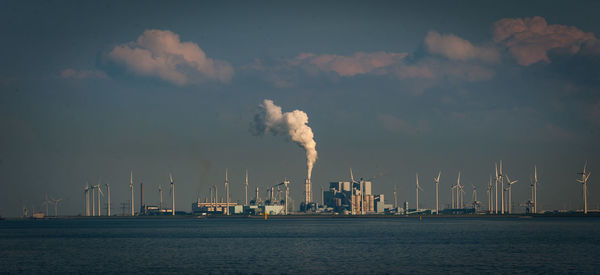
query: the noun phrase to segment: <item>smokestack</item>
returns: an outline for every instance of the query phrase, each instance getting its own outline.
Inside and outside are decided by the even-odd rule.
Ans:
[[[289,112],[282,113],[281,107],[274,104],[272,100],[265,99],[260,106],[261,111],[255,115],[251,130],[256,135],[262,135],[268,132],[277,135],[287,136],[305,150],[307,162],[307,180],[311,179],[312,170],[317,158],[316,144],[312,130],[308,125],[308,115],[304,112],[300,110],[296,110]]]
[[[255,205],[258,205],[259,203],[259,187],[256,187],[256,194]]]
[[[308,208],[308,204],[311,202],[312,198],[311,183],[311,182],[310,178],[305,180],[305,204]]]

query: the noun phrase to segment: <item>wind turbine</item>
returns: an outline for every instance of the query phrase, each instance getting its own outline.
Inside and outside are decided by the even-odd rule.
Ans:
[[[508,195],[508,214],[511,214],[512,206],[511,196],[512,190],[512,185],[518,182],[518,180],[512,181],[511,182],[508,176],[509,175],[505,175],[505,178],[506,176],[508,187],[507,185]]]
[[[229,192],[229,186],[228,173],[228,169],[226,169],[225,181],[226,197],[226,215],[230,215],[229,206],[230,199]],[[271,195],[273,198],[273,189],[271,189]]]
[[[491,202],[492,194],[492,185],[493,187],[492,181],[492,177],[490,174],[489,183],[487,188],[488,202],[488,213],[492,214],[492,206]]]
[[[111,214],[111,207],[110,190],[110,186],[107,182],[105,185],[107,189],[107,214],[110,218]]]
[[[496,162],[495,165],[495,190],[494,192],[495,198],[494,202],[495,201],[494,213],[497,214],[498,212],[498,191],[498,183],[499,179],[498,172],[498,167]]]
[[[462,185],[461,186],[460,190],[461,192],[461,208],[463,209],[465,208],[465,204],[464,200],[465,201],[464,197],[466,192],[464,191],[464,187],[466,186]]]
[[[162,212],[163,206],[163,192],[162,185],[159,185],[158,187],[160,199],[159,210],[161,210]]]
[[[98,184],[94,186],[98,189],[98,216],[101,216],[101,195],[104,196],[103,192],[101,190],[101,186],[102,185]]]
[[[423,191],[423,190],[419,184],[418,177],[418,172],[416,175],[416,209],[415,209],[418,213],[419,207],[419,190]]]
[[[456,189],[456,208],[463,208],[463,200],[462,195],[464,191],[463,192],[463,187],[460,182],[461,174],[461,172],[459,171],[457,180]],[[459,204],[460,202],[460,206]]]
[[[49,214],[48,210],[48,206],[52,201],[51,202],[48,198],[47,192],[45,195],[45,201],[41,204],[45,205],[46,209],[46,211],[45,215],[48,216]]]
[[[173,174],[169,174],[170,180],[171,191],[172,199],[172,214],[174,217],[175,213],[175,186],[172,175]]]
[[[394,199],[394,209],[398,210],[397,209],[398,207],[397,204],[397,187],[398,186],[394,185],[393,193]]]
[[[500,160],[499,178],[499,179],[501,183],[501,191],[502,189],[501,197],[501,214],[504,214],[505,207],[504,204],[504,183],[503,179],[502,164],[502,160]]]
[[[90,187],[92,191],[91,198],[92,196],[92,216],[96,216],[95,205],[96,205],[95,200],[95,186],[91,185],[93,186]]]
[[[130,190],[130,197],[131,195],[130,202],[130,206],[131,216],[133,216],[135,215],[134,210],[134,193],[133,176],[132,171],[131,169],[130,178],[130,186],[129,184]]]
[[[538,182],[537,169],[535,164],[534,166],[534,184],[533,189],[534,199],[533,197],[534,205],[534,212],[536,215],[538,211],[537,206],[537,186]]]
[[[456,185],[452,185],[450,189],[451,189],[451,203],[452,209],[455,209],[455,194],[454,190],[456,187]]]
[[[591,174],[591,172],[587,171],[586,172],[587,160],[584,165],[583,172],[579,173],[577,173],[581,175],[581,179],[577,179],[577,182],[582,183],[583,190],[584,206],[584,214],[587,214],[587,182]]]
[[[55,212],[54,210],[55,217],[58,217],[58,210],[57,212],[58,207],[58,203],[63,200],[61,199],[63,198],[58,198],[60,199],[52,199],[52,203],[54,203],[54,208]]]
[[[90,189],[88,184],[87,183],[85,189],[84,187],[85,204],[85,214],[86,216],[90,216],[89,199],[89,191]]]
[[[244,182],[245,190],[245,205],[248,206],[248,171],[246,168],[245,179],[245,184]]]
[[[439,198],[438,193],[439,182],[441,174],[441,171],[439,171],[438,175],[434,180],[436,188],[436,215],[439,215],[439,207],[438,202]]]

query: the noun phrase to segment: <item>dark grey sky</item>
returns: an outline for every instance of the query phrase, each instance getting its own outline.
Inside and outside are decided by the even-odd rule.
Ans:
[[[136,183],[144,181],[147,201],[158,201],[158,184],[167,187],[169,171],[175,175],[177,205],[188,212],[197,195],[204,199],[210,185],[222,184],[226,167],[230,170],[233,200],[240,200],[244,168],[249,170],[251,187],[267,188],[285,177],[292,179],[294,200],[301,201],[306,162],[302,149],[280,137],[252,135],[248,128],[261,101],[271,99],[285,111],[305,110],[315,135],[319,156],[313,172],[314,191],[331,181],[347,178],[350,166],[362,178],[383,174],[374,180],[373,191],[391,198],[393,185],[398,185],[401,199],[414,203],[414,174],[418,171],[424,191],[420,200],[429,208],[433,201],[433,176],[441,169],[441,202],[449,201],[449,188],[461,170],[469,199],[472,183],[477,186],[481,200],[495,161],[503,160],[507,175],[520,180],[512,189],[515,206],[528,198],[529,175],[536,163],[543,181],[538,191],[540,209],[582,208],[581,187],[575,180],[586,159],[593,173],[599,162],[600,112],[600,22],[597,18],[600,3],[592,1],[566,2],[531,1],[497,2],[466,1],[456,2],[343,1],[287,2],[156,3],[150,2],[35,2],[5,1],[0,4],[0,184],[0,216],[16,216],[24,206],[39,208],[45,194],[64,199],[60,209],[65,215],[83,212],[85,183],[110,182],[114,212],[120,212],[118,204],[127,201],[129,170],[133,169]],[[592,208],[598,208],[600,201],[594,178],[590,176],[589,201]]]

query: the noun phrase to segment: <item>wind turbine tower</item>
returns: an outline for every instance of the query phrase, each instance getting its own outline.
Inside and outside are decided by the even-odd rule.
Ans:
[[[171,189],[172,201],[172,214],[174,217],[175,213],[175,185],[173,179],[172,174],[169,174],[170,180]]]
[[[534,184],[533,189],[534,199],[533,197],[534,202],[534,206],[533,213],[536,214],[537,214],[538,209],[537,208],[537,186],[538,182],[537,171],[536,165],[534,165]]]
[[[130,206],[131,216],[134,216],[134,200],[133,179],[133,175],[131,170],[130,177],[130,186],[129,184],[130,190],[130,197],[131,195],[130,202]]]
[[[95,186],[92,185],[91,187],[92,193],[92,216],[96,216],[95,205]]]
[[[500,160],[499,178],[501,183],[501,192],[502,190],[501,197],[501,214],[504,214],[505,207],[504,204],[504,184],[503,179],[502,164],[502,160]]]
[[[288,213],[288,204],[289,188],[290,180],[289,182],[286,178],[284,181],[285,193],[285,215],[289,214]],[[258,186],[257,188],[257,199],[258,197]]]
[[[111,216],[111,203],[110,190],[110,186],[107,182],[105,185],[107,189],[107,215],[110,216]]]
[[[436,187],[436,215],[440,214],[439,213],[439,207],[438,202],[439,198],[438,193],[439,182],[441,174],[441,171],[439,171],[438,175],[434,180]]]
[[[54,200],[53,198],[52,202],[54,203],[54,213],[55,215],[53,216],[58,217],[58,204],[61,200],[62,202],[62,198],[61,198]]]
[[[509,178],[506,174],[505,177],[506,177],[508,186],[507,185],[508,193],[508,214],[511,214],[512,212],[512,203],[511,199],[512,189],[512,185],[519,181],[518,180],[512,181],[511,182]]]
[[[492,183],[492,177],[490,174],[490,177],[487,190],[488,200],[488,213],[492,214],[492,205],[491,201],[492,197],[492,188],[493,184]]]
[[[398,208],[397,203],[397,186],[395,185],[393,190],[394,200],[394,209],[397,209]]]
[[[459,171],[457,179],[456,190],[456,208],[463,208],[463,200],[461,194],[462,196],[462,186],[460,182],[461,174],[461,172]]]
[[[86,184],[86,186],[84,190],[85,200],[85,214],[86,216],[90,216],[89,198],[89,191],[90,189],[88,184]]]
[[[422,189],[419,184],[418,177],[418,172],[416,175],[416,209],[415,209],[418,213],[419,207],[419,190],[423,190]]]
[[[163,194],[162,185],[159,185],[159,195],[160,199],[159,210],[162,210],[163,208]]]
[[[245,185],[244,183],[245,189],[245,205],[248,206],[248,172],[246,169],[245,178]]]
[[[577,179],[578,183],[582,183],[583,190],[584,206],[584,214],[587,214],[587,182],[591,174],[591,172],[587,171],[586,172],[587,160],[585,164],[584,163],[584,168],[582,173],[577,173],[581,175],[581,179]]]
[[[494,192],[495,198],[494,202],[495,201],[494,213],[497,214],[498,212],[498,197],[497,193],[498,189],[498,179],[499,181],[498,174],[498,167],[496,162],[495,165],[495,190]]]
[[[229,206],[230,199],[229,192],[229,187],[228,174],[228,170],[226,169],[225,181],[226,197],[226,215],[230,215]]]
[[[454,190],[456,187],[456,185],[452,185],[454,186],[451,186],[451,203],[452,209],[455,209],[455,194]]]
[[[101,195],[104,196],[103,192],[101,190],[101,184],[98,184],[95,186],[98,190],[98,216],[101,216]]]
[[[48,198],[47,192],[45,195],[45,201],[42,203],[46,206],[46,210],[45,215],[47,216],[49,215],[48,206],[50,202],[51,204],[51,202]]]

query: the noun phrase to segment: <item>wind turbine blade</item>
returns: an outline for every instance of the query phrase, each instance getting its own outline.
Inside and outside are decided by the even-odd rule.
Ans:
[[[537,176],[537,169],[535,164],[534,166],[534,179],[537,184],[538,179]]]
[[[495,178],[498,179],[498,170],[497,163],[495,163]]]
[[[591,172],[588,172],[586,176],[584,181],[586,181],[586,183],[589,178],[591,174]]]

